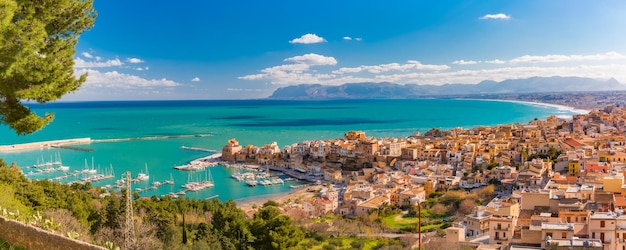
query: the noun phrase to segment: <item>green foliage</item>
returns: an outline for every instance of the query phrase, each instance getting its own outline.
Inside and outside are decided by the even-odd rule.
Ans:
[[[357,249],[363,249],[365,245],[365,242],[360,240],[355,240],[350,243],[350,245],[351,247]]]
[[[280,204],[278,202],[271,200],[269,200],[263,204],[263,207],[270,207],[268,206],[278,207]]]
[[[380,217],[383,217],[396,214],[400,212],[401,211],[398,207],[389,205],[389,204],[385,202],[380,206],[376,212],[377,212]]]
[[[251,220],[232,200],[223,203],[218,200],[192,200],[185,198],[173,200],[169,197],[159,198],[153,197],[149,199],[134,200],[135,228],[137,232],[137,242],[146,248],[187,249],[295,249],[305,239],[302,229],[296,226],[291,218],[281,214],[275,206],[268,206],[259,210]],[[123,234],[126,209],[124,204],[126,192],[118,193],[112,192],[104,198],[100,198],[91,186],[78,184],[68,185],[47,181],[31,181],[25,178],[17,166],[9,167],[0,159],[0,211],[9,206],[17,210],[9,212],[42,228],[58,232],[69,237],[99,243],[110,249],[118,249],[124,242]],[[342,249],[351,241],[334,241],[337,245],[342,242]],[[335,217],[324,218],[334,224]],[[183,243],[186,235],[189,243]],[[29,212],[19,215],[19,211]],[[184,223],[182,218],[179,214],[184,214]],[[183,231],[178,227],[183,225]],[[324,234],[323,239],[329,239]]]
[[[280,214],[280,211],[273,207],[267,207],[258,211],[254,216],[251,227],[256,238],[254,242],[254,246],[259,249],[286,249],[294,247],[304,238],[304,233],[299,228],[295,226],[291,218]]]
[[[67,237],[73,239],[78,239],[79,235],[80,236],[77,232],[73,231],[69,231],[71,232],[67,232]]]
[[[561,150],[558,150],[552,147],[550,147],[547,152],[548,153],[539,153],[531,154],[528,158],[529,161],[538,158],[547,160],[548,159],[549,159],[555,164],[558,157],[559,156],[563,153],[562,152]]]
[[[75,46],[81,33],[89,29],[93,26],[96,15],[92,0],[65,0],[36,2],[30,1],[0,0],[0,123],[8,125],[20,135],[29,134],[38,130],[53,120],[53,114],[47,114],[43,117],[39,117],[22,104],[21,100],[28,100],[43,103],[55,100],[67,93],[77,90],[86,79],[86,73],[77,79],[74,75],[74,62]]]
[[[4,211],[15,212],[19,211],[23,217],[29,217],[31,213],[31,209],[26,206],[16,199],[14,194],[15,194],[14,188],[12,186],[0,183],[0,211]],[[2,212],[3,214],[6,212]]]

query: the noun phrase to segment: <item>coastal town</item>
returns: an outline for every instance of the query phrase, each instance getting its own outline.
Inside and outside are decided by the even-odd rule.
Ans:
[[[472,211],[455,219],[445,230],[445,241],[454,248],[487,249],[626,249],[626,205],[624,175],[626,171],[626,109],[618,106],[607,106],[567,119],[551,116],[544,120],[535,119],[527,123],[476,127],[468,129],[457,128],[448,130],[433,129],[404,138],[373,138],[360,131],[348,131],[340,139],[303,141],[280,148],[276,142],[260,146],[242,145],[235,139],[229,140],[222,150],[222,160],[227,163],[256,165],[283,172],[295,178],[316,182],[319,194],[297,203],[284,203],[280,207],[284,214],[303,213],[312,218],[332,214],[347,216],[363,216],[384,206],[411,207],[420,206],[436,193],[444,193],[454,190],[472,192],[493,184],[497,187],[489,201],[474,207]]]

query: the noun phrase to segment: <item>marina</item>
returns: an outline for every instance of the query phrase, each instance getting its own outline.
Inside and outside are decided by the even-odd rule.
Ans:
[[[218,199],[220,194],[206,194],[213,188],[217,186],[211,169],[233,171],[227,178],[240,185],[250,187],[258,187],[283,186],[286,181],[297,181],[297,179],[283,175],[282,171],[273,170],[268,166],[240,163],[236,165],[228,165],[221,161],[220,154],[213,154],[192,160],[185,166],[200,166],[196,170],[180,171],[187,174],[187,181],[176,188],[173,175],[178,171],[170,172],[168,180],[150,182],[151,176],[147,162],[135,176],[130,179],[133,184],[133,191],[143,197],[147,197],[161,193],[161,197],[167,196],[174,198],[186,197],[208,199]],[[24,167],[25,170],[31,170],[25,175],[33,179],[45,179],[70,184],[78,183],[83,184],[90,183],[95,186],[110,190],[120,191],[126,187],[126,179],[115,175],[114,169],[112,164],[107,168],[102,169],[92,156],[91,162],[83,158],[84,165],[80,168],[73,168],[62,164],[60,152],[56,152],[48,161],[44,161],[43,157],[31,166]],[[218,168],[208,168],[210,167],[222,166]],[[295,188],[292,184],[289,188]],[[177,168],[175,170],[185,170]]]

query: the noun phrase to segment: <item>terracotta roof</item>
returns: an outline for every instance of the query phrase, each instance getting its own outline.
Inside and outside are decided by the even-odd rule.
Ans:
[[[621,194],[615,194],[614,196],[615,204],[614,202],[615,207],[617,207],[626,208],[626,198]]]
[[[575,148],[583,146],[584,145],[580,142],[576,140],[571,138],[568,138],[563,141],[563,142],[569,145],[570,146]]]

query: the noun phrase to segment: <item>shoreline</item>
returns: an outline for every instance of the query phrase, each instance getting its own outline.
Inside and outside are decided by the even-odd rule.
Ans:
[[[568,106],[557,104],[541,102],[523,101],[519,100],[501,99],[485,99],[465,98],[456,98],[454,99],[461,100],[476,100],[483,101],[502,102],[506,102],[522,104],[532,106],[539,106],[556,108],[558,110],[563,111],[567,111],[578,114],[587,114],[592,110],[581,109],[569,106]]]
[[[285,192],[270,194],[259,196],[255,196],[233,200],[236,204],[236,206],[245,212],[249,212],[255,210],[254,205],[258,208],[262,207],[263,204],[269,201],[274,201],[281,205],[289,201],[293,202],[298,199],[304,200],[312,197],[316,194],[307,190],[314,188],[315,190],[316,186],[309,186],[305,188],[301,188],[293,191]]]

